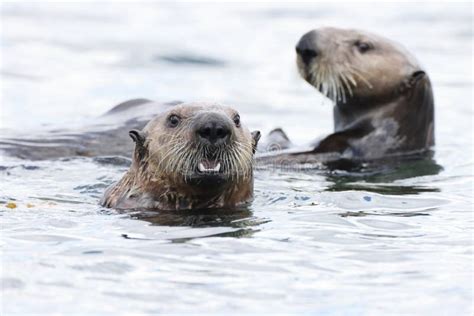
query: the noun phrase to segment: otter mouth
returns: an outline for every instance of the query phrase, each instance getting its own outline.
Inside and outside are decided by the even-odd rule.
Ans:
[[[198,173],[203,174],[217,174],[221,173],[221,164],[218,160],[214,159],[203,159],[202,161],[198,163]]]
[[[198,163],[194,172],[188,179],[188,183],[198,186],[204,186],[210,189],[212,188],[216,188],[220,185],[224,184],[228,180],[226,175],[222,164],[219,160],[215,159],[203,159]]]
[[[212,158],[205,158],[199,161],[194,172],[193,178],[197,180],[209,182],[215,182],[213,181],[219,182],[223,180],[225,176],[223,165],[218,159]]]

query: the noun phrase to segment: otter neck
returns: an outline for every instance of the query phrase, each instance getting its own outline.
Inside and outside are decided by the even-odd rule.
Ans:
[[[132,204],[145,208],[165,210],[180,210],[233,207],[244,205],[250,202],[253,197],[253,176],[235,181],[227,181],[217,186],[194,185],[187,183],[183,180],[177,182],[171,179],[165,178],[155,178],[151,172],[146,167],[131,168],[123,178],[117,183],[117,187],[121,187],[125,190],[119,194],[123,197],[124,201],[128,201],[127,205]],[[162,183],[169,183],[164,187]]]
[[[253,197],[253,181],[250,179],[242,182],[232,183],[229,182],[223,185],[219,189],[208,191],[204,188],[186,187],[179,185],[174,188],[170,187],[168,191],[158,196],[155,195],[154,199],[159,203],[160,209],[177,210],[203,209],[233,207],[244,205],[251,201]]]
[[[334,125],[334,130],[337,132],[342,130],[346,128],[363,117],[367,116],[371,112],[377,109],[377,106],[362,107],[356,104],[352,105],[346,104],[336,104],[333,109]]]
[[[334,127],[335,131],[339,131],[348,127],[361,118],[366,117],[372,113],[378,111],[386,105],[391,103],[398,99],[401,95],[393,94],[389,94],[389,95],[373,97],[364,97],[364,98],[356,96],[349,98],[344,102],[340,101],[336,102],[333,109],[334,123]]]

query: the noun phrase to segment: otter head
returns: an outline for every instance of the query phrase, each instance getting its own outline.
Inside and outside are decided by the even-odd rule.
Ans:
[[[385,38],[369,33],[353,30],[333,28],[320,28],[309,32],[302,36],[296,46],[298,71],[304,79],[337,104],[343,106],[354,104],[367,107],[389,101],[400,92],[400,87],[417,80],[425,75],[415,59],[405,49]]]
[[[213,207],[212,202],[221,207],[238,204],[252,196],[253,182],[252,171],[253,157],[260,136],[259,132],[250,132],[242,122],[237,111],[229,107],[216,104],[200,103],[180,104],[159,115],[149,122],[142,131],[131,130],[130,134],[136,145],[132,167],[138,175],[143,190],[156,199],[165,199],[178,208],[205,207]]]

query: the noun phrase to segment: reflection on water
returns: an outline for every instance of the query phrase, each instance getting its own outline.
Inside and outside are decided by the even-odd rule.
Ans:
[[[381,213],[373,212],[369,212],[359,211],[357,212],[349,211],[347,212],[341,213],[340,216],[345,217],[354,217],[375,216],[391,216],[410,217],[423,216],[427,216],[431,215],[429,213],[411,212],[379,212]]]
[[[172,55],[167,55],[155,56],[155,59],[165,61],[174,64],[186,66],[190,65],[215,66],[225,66],[225,61],[209,57],[203,56],[197,56],[189,54],[174,54]]]
[[[34,315],[74,314],[93,315],[140,314],[262,314],[266,313],[334,315],[472,315],[472,204],[472,140],[467,137],[472,130],[472,5],[466,5],[332,4],[229,4],[82,3],[17,3],[2,4],[2,135],[11,141],[0,146],[20,145],[24,160],[3,156],[0,169],[1,266],[2,315]],[[260,169],[255,172],[255,199],[249,209],[119,213],[96,204],[104,189],[123,175],[130,163],[129,157],[119,157],[113,150],[102,157],[56,159],[58,149],[66,153],[96,149],[105,142],[96,142],[100,129],[92,133],[57,137],[56,147],[44,149],[44,130],[79,129],[100,118],[109,127],[128,119],[115,112],[110,123],[101,115],[118,103],[135,98],[169,101],[215,100],[236,106],[247,125],[264,133],[281,125],[297,146],[333,130],[329,102],[298,77],[294,63],[294,45],[302,34],[312,28],[326,25],[367,29],[404,43],[419,58],[433,80],[436,108],[436,154],[424,159],[372,162],[361,166],[345,162],[327,169],[284,170]],[[32,161],[38,155],[50,154],[51,160]],[[71,139],[85,140],[80,147],[71,144]],[[39,140],[18,144],[26,136]],[[128,142],[127,131],[116,130]],[[112,149],[126,144],[107,144]]]
[[[402,186],[392,185],[373,184],[361,183],[352,183],[353,180],[347,179],[341,180],[337,179],[333,185],[327,188],[328,191],[343,191],[354,190],[365,191],[384,194],[403,195],[417,194],[425,192],[439,192],[440,190],[434,187],[414,186],[400,185]]]
[[[138,211],[131,213],[132,218],[134,218],[147,221],[154,225],[175,226],[206,227],[226,226],[231,227],[242,227],[259,224],[252,216],[252,212],[247,209],[239,209],[235,210],[219,209],[209,210],[203,209],[201,210],[166,211]]]
[[[399,184],[401,180],[420,177],[438,175],[443,169],[433,158],[434,153],[432,152],[426,156],[411,156],[400,159],[388,161],[378,161],[364,164],[356,171],[345,171],[337,170],[329,173],[327,178],[332,184],[328,186],[327,191],[345,191],[352,190],[367,191],[376,193],[398,195],[406,195],[419,194],[425,192],[440,192],[439,188],[432,186],[428,186]]]
[[[181,237],[169,239],[175,242],[183,242],[191,240],[195,238],[214,237],[251,237],[255,232],[259,231],[258,226],[270,221],[267,219],[254,217],[252,211],[246,208],[232,210],[226,209],[217,209],[209,210],[205,209],[197,210],[167,211],[135,211],[129,214],[131,218],[146,221],[153,225],[166,226],[175,226],[199,228],[206,228],[206,234],[194,237]],[[214,231],[213,227],[217,228]]]

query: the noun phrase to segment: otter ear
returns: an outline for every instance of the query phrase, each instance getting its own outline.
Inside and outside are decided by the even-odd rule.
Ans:
[[[256,151],[258,142],[260,140],[261,136],[261,135],[260,131],[253,131],[252,133],[251,131],[252,139],[252,149],[253,155]]]
[[[417,70],[412,73],[404,80],[400,86],[400,91],[401,93],[405,93],[409,92],[413,90],[413,88],[417,86],[419,82],[423,81],[423,79],[427,78],[427,74],[423,71],[421,70]]]
[[[409,82],[411,86],[412,86],[418,82],[420,80],[426,76],[426,73],[424,71],[420,70],[413,72],[410,78]]]
[[[146,135],[143,131],[136,130],[134,129],[129,131],[129,134],[132,139],[135,143],[135,149],[137,156],[137,157],[140,161],[145,155],[146,151],[145,145]]]
[[[142,144],[145,142],[146,136],[144,132],[134,129],[133,129],[129,131],[129,134],[133,141],[138,145],[138,144]]]

